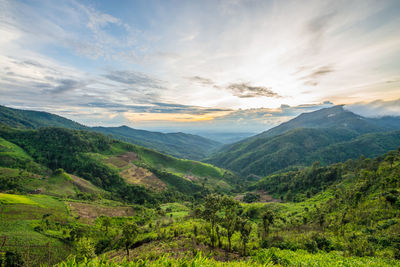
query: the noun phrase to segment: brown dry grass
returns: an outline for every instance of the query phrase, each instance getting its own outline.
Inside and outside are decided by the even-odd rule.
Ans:
[[[91,223],[98,217],[102,216],[102,215],[110,217],[114,217],[133,216],[135,213],[133,207],[125,206],[119,206],[113,207],[96,205],[92,204],[76,202],[65,202],[75,216],[79,216],[82,222]]]
[[[121,177],[123,177],[127,183],[132,184],[142,185],[149,189],[156,191],[162,191],[167,189],[167,185],[153,174],[153,173],[146,169],[132,164],[131,167],[120,172]]]
[[[105,162],[113,165],[119,168],[121,168],[125,167],[131,163],[131,162],[139,159],[139,157],[136,153],[132,152],[126,152],[126,153],[106,159]]]
[[[98,193],[102,192],[102,190],[98,188],[88,181],[79,177],[74,175],[68,174],[71,177],[72,181],[73,184],[78,187],[79,190],[83,192],[94,193]]]

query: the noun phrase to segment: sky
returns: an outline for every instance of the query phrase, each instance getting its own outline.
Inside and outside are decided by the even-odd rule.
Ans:
[[[365,116],[400,115],[400,0],[321,1],[256,0],[171,1],[167,0],[105,1],[0,0],[0,105],[51,112],[91,126],[113,126],[126,125],[136,128],[165,131],[261,132],[299,114],[342,103],[351,110]]]

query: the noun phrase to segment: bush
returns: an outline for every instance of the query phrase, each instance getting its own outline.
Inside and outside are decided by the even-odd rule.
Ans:
[[[260,199],[260,195],[258,194],[250,193],[246,193],[244,197],[243,196],[243,201],[247,203],[251,203],[259,200]]]

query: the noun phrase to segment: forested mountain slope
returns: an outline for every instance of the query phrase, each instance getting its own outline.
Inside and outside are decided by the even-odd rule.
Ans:
[[[98,133],[65,129],[66,128],[41,128],[37,130],[24,130],[0,127],[0,136],[6,145],[1,145],[0,163],[2,167],[17,168],[41,175],[45,175],[61,168],[69,173],[85,179],[100,188],[130,202],[137,203],[164,201],[170,199],[181,198],[185,199],[206,193],[210,191],[229,191],[239,182],[235,176],[229,172],[208,164],[187,160],[179,159],[142,147],[115,140]]]
[[[214,151],[222,145],[218,142],[196,135],[181,133],[164,133],[133,129],[127,126],[115,127],[88,127],[73,121],[51,113],[35,111],[15,109],[9,108],[4,106],[0,106],[0,124],[6,125],[11,127],[25,129],[36,129],[42,127],[62,127],[70,129],[86,130],[100,132],[106,134],[110,134],[115,138],[127,142],[147,147],[177,157],[198,160],[202,159],[208,156]]]
[[[121,126],[119,127],[91,127],[92,130],[106,134],[110,134],[114,137],[121,140],[154,149],[167,154],[182,158],[186,158],[198,160],[205,158],[222,145],[218,142],[196,135],[181,133],[164,133],[141,130],[134,129],[127,126]]]
[[[323,165],[357,158],[362,155],[369,157],[374,157],[387,151],[397,148],[400,144],[400,132],[394,130],[400,127],[396,122],[398,117],[374,119],[367,119],[345,110],[340,106],[334,107],[300,115],[296,118],[266,132],[225,147],[210,157],[207,162],[247,175],[252,174],[262,176],[294,166],[308,166],[318,159]]]

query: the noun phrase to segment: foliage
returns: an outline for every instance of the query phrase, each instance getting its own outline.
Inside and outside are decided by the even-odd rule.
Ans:
[[[400,123],[387,125],[382,122],[383,119],[374,119],[360,118],[360,116],[345,110],[340,105],[335,107],[304,114],[263,133],[236,143],[224,147],[217,153],[211,156],[207,161],[221,167],[246,175],[253,174],[261,176],[269,175],[275,172],[285,170],[299,166],[310,166],[314,161],[318,161],[323,165],[335,163],[358,158],[362,155],[369,157],[375,157],[399,146],[400,142]]]

